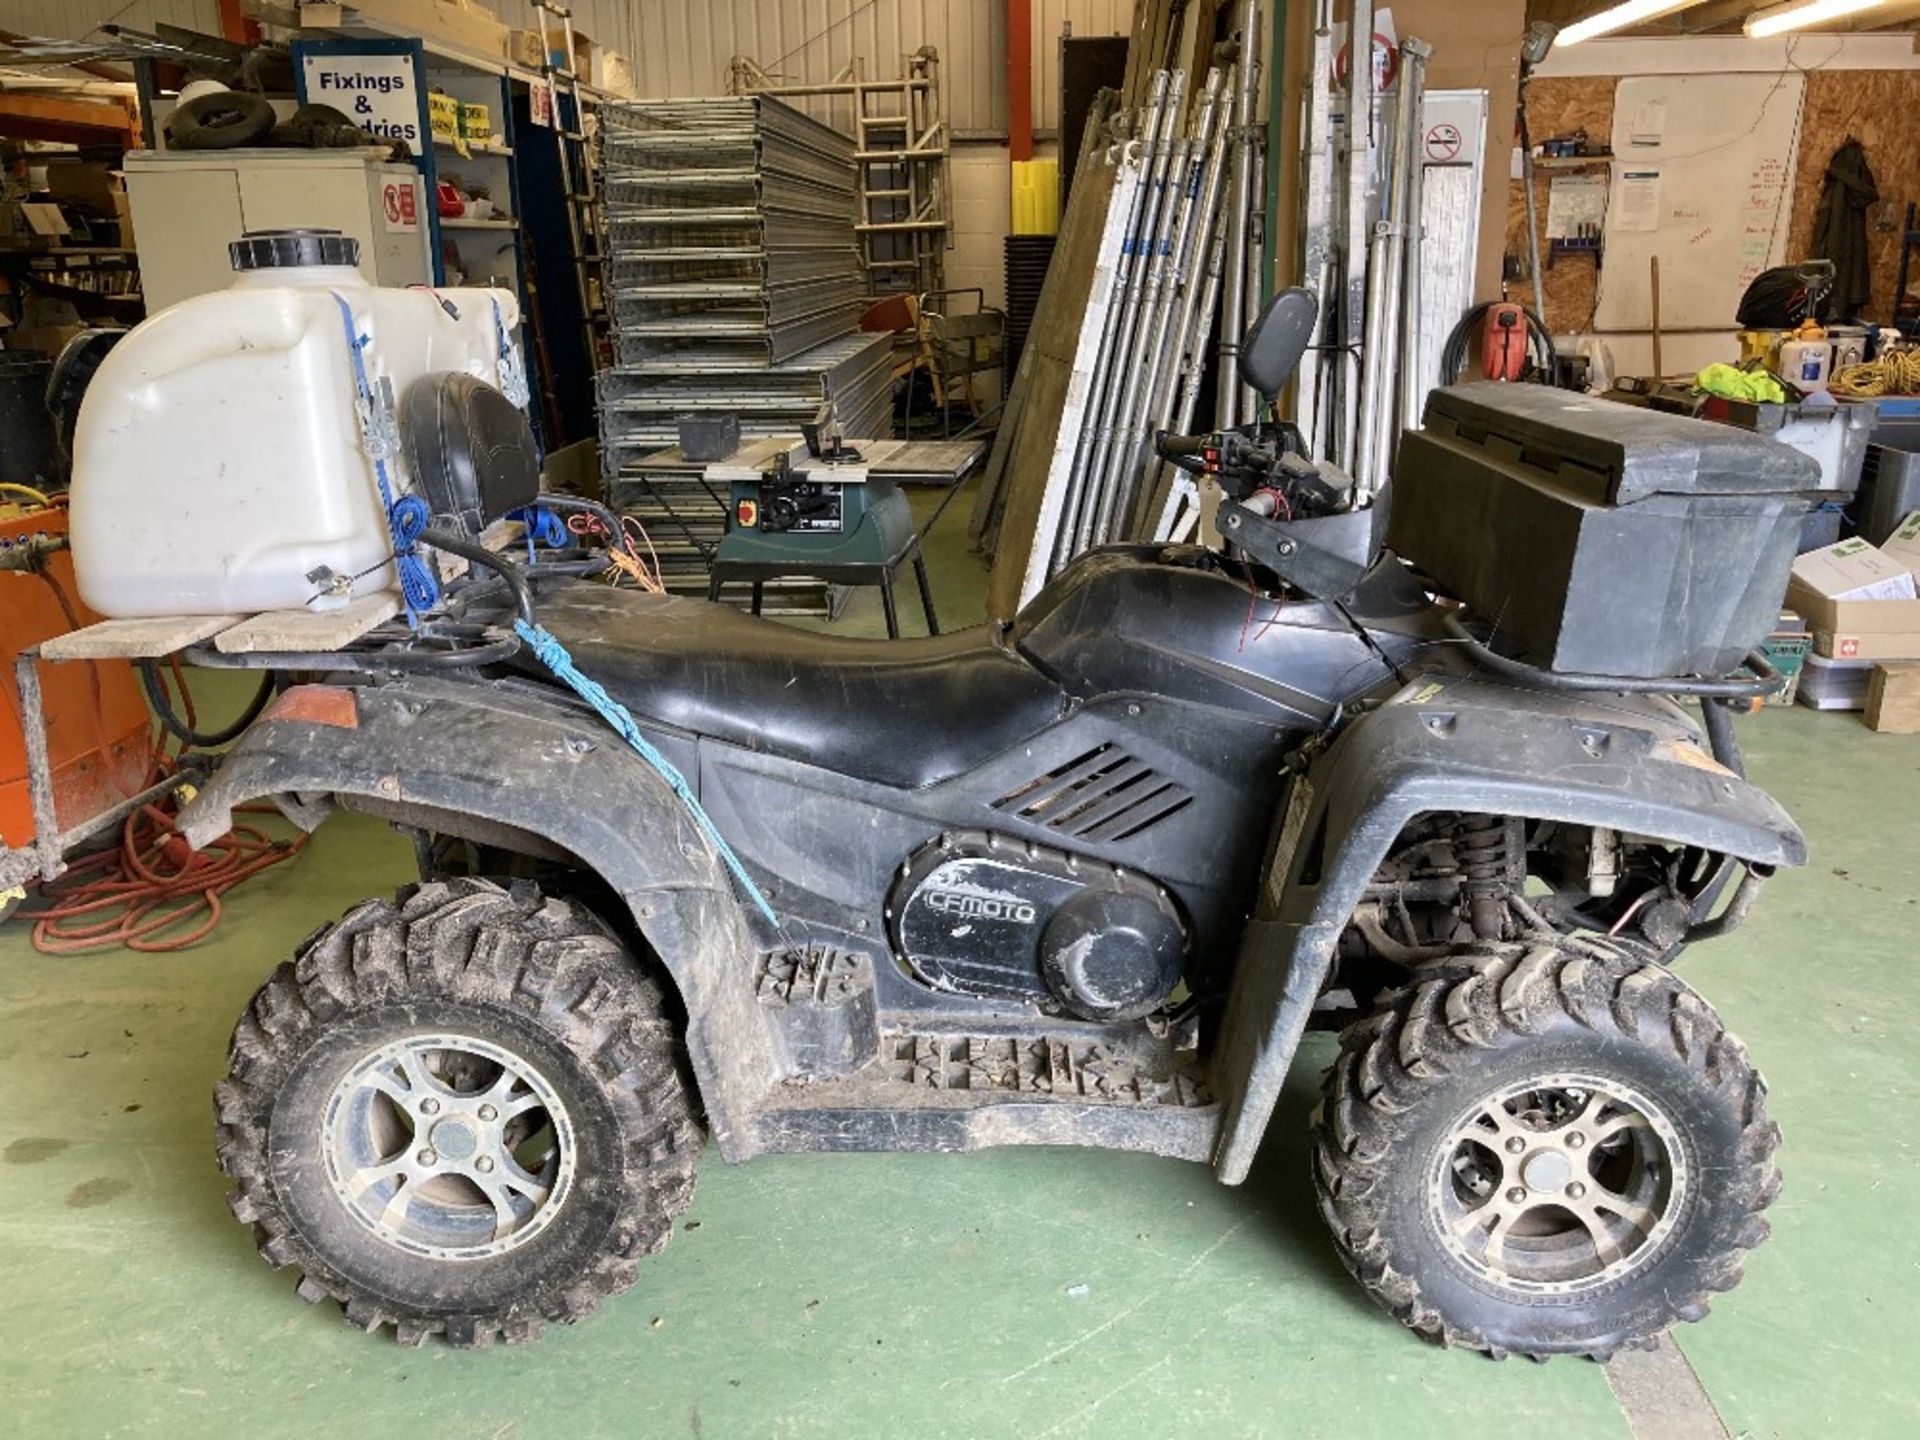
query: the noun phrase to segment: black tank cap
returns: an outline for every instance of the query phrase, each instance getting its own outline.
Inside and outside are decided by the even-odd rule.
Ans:
[[[249,231],[229,245],[231,267],[237,272],[322,265],[357,267],[360,255],[359,241],[336,230],[326,229],[293,228]]]

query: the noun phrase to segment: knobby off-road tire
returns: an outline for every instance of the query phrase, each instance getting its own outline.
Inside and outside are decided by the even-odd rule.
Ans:
[[[1602,942],[1546,938],[1475,946],[1425,967],[1344,1034],[1315,1118],[1315,1190],[1344,1264],[1380,1305],[1426,1338],[1503,1356],[1579,1353],[1604,1361],[1622,1346],[1644,1345],[1676,1321],[1702,1319],[1712,1295],[1739,1282],[1745,1253],[1769,1234],[1762,1212],[1778,1192],[1778,1128],[1767,1118],[1764,1084],[1744,1050],[1700,997],[1661,966]]]
[[[679,1069],[680,1045],[658,988],[604,925],[578,904],[465,878],[403,890],[398,903],[367,902],[318,932],[257,993],[232,1035],[229,1077],[215,1088],[220,1166],[238,1182],[229,1203],[273,1267],[298,1267],[302,1299],[341,1301],[348,1322],[368,1332],[387,1324],[404,1346],[441,1332],[456,1347],[534,1339],[547,1321],[571,1323],[634,1282],[637,1258],[662,1248],[691,1196],[699,1138]]]

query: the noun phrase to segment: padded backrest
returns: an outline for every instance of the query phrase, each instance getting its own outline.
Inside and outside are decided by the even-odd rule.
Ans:
[[[534,503],[539,493],[539,459],[535,440],[524,414],[497,389],[470,375],[445,371],[421,377],[408,388],[401,405],[401,430],[414,482],[436,515],[454,520],[469,537],[511,511]]]

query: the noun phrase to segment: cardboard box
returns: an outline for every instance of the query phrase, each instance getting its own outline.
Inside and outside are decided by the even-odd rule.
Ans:
[[[12,350],[36,350],[56,360],[67,343],[90,328],[83,324],[76,323],[25,328],[14,326],[4,332],[5,348]]]
[[[36,238],[43,241],[57,241],[71,234],[71,229],[61,209],[57,204],[45,202],[23,202],[19,208],[28,230]]]
[[[350,0],[348,8],[382,25],[436,39],[490,59],[505,61],[508,28],[473,0]]]
[[[1880,548],[1885,555],[1904,566],[1920,580],[1920,511],[1912,511],[1905,516]]]
[[[1912,572],[1864,539],[1853,538],[1803,554],[1792,563],[1793,583],[1834,601],[1915,599],[1916,593]]]
[[[129,195],[123,191],[115,195],[115,218],[120,230],[120,244],[129,249],[137,249],[137,241],[131,204]]]
[[[1909,631],[1815,631],[1813,646],[1815,653],[1831,659],[1872,661],[1920,661],[1920,629]]]
[[[537,72],[542,68],[543,60],[540,37],[536,30],[514,29],[509,32],[507,39],[507,58],[510,63],[524,69]]]
[[[1869,685],[1865,719],[1869,728],[1882,733],[1912,734],[1920,733],[1920,664],[1875,665]]]
[[[1795,560],[1786,595],[1787,606],[1808,620],[1816,633],[1816,653],[1828,654],[1817,637],[1823,632],[1830,637],[1873,635],[1920,635],[1920,599],[1915,599],[1915,573],[1864,540],[1855,538],[1811,552]]]
[[[71,205],[96,215],[110,218],[114,212],[114,198],[125,194],[118,175],[108,163],[54,158],[47,163],[47,188],[53,199],[63,205]]]
[[[596,45],[593,56],[594,67],[590,82],[598,88],[619,96],[638,98],[637,84],[631,64],[624,53]]]

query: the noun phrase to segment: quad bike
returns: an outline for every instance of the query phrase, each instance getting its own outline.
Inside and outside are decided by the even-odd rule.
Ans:
[[[477,579],[456,604],[470,647],[417,643],[276,661],[301,676],[236,745],[182,820],[195,843],[225,831],[235,806],[267,795],[307,829],[337,808],[385,818],[415,835],[422,880],[320,929],[270,976],[238,1023],[217,1100],[219,1157],[267,1261],[299,1270],[302,1298],[339,1300],[355,1326],[465,1345],[529,1338],[627,1287],[688,1204],[703,1143],[731,1162],[777,1152],[1086,1144],[1183,1158],[1245,1182],[1307,1027],[1344,1027],[1314,1122],[1312,1186],[1346,1268],[1392,1314],[1427,1338],[1495,1353],[1607,1355],[1702,1314],[1766,1233],[1778,1135],[1749,1055],[1673,968],[1688,945],[1734,929],[1775,867],[1804,862],[1803,837],[1776,802],[1742,778],[1727,700],[1765,688],[1769,675],[1617,679],[1556,673],[1503,653],[1381,541],[1379,512],[1275,425],[1163,442],[1163,453],[1219,483],[1221,548],[1137,544],[1096,550],[1065,568],[1011,623],[889,643],[801,632],[717,606],[534,572],[469,545]],[[1245,373],[1271,398],[1306,344],[1298,295],[1282,297],[1246,340]],[[603,690],[590,706],[504,629],[507,606]]]

